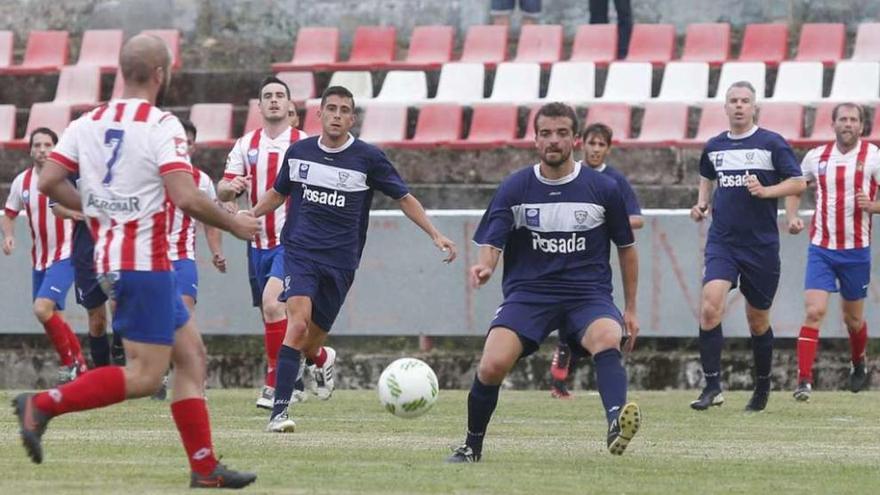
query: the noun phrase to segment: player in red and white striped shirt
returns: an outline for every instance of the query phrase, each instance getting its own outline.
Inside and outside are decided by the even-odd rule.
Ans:
[[[15,248],[14,221],[21,211],[25,211],[32,240],[31,256],[33,268],[33,311],[45,330],[58,354],[61,366],[58,374],[60,383],[68,382],[87,369],[82,354],[79,340],[62,315],[68,291],[73,282],[73,270],[70,259],[73,221],[56,217],[49,204],[49,198],[38,191],[37,183],[44,164],[58,140],[57,135],[49,128],[38,128],[30,134],[30,153],[33,160],[33,166],[22,172],[13,180],[5,208],[5,214],[0,219],[4,239],[2,248],[5,255],[10,255]]]
[[[849,384],[852,391],[857,392],[864,387],[866,380],[865,352],[867,341],[867,327],[864,317],[864,303],[870,278],[870,259],[871,215],[880,211],[880,205],[874,203],[880,178],[880,149],[860,139],[865,117],[863,109],[857,104],[841,103],[834,108],[832,115],[836,141],[813,149],[803,158],[802,167],[804,176],[816,185],[816,208],[810,230],[810,242],[805,279],[805,301],[806,317],[798,339],[799,384],[793,396],[800,401],[809,401],[812,387],[812,369],[817,349],[819,330],[827,310],[829,293],[840,291],[845,325],[849,334],[852,363]],[[786,210],[790,234],[797,234],[805,227],[798,215],[799,195],[786,198]]]

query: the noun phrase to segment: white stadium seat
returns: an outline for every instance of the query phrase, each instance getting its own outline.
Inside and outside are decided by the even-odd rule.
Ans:
[[[342,86],[347,88],[353,94],[355,101],[367,99],[372,99],[374,95],[373,89],[372,76],[369,71],[340,71],[333,73],[328,86]]]
[[[864,62],[842,61],[836,64],[831,90],[828,100],[833,101],[844,101],[865,102],[878,100],[878,93],[880,86],[880,63],[874,62]]]
[[[498,64],[495,75],[494,84],[490,99],[493,102],[502,102],[517,103],[534,101],[538,99],[540,92],[540,81],[541,71],[539,63],[505,63]]]
[[[548,102],[559,101],[575,105],[595,100],[595,64],[591,62],[557,62],[552,65],[546,97],[542,100]]]
[[[733,83],[744,80],[749,82],[755,87],[757,99],[760,100],[765,96],[765,89],[766,67],[763,62],[728,62],[723,64],[720,74],[718,88],[714,100],[724,101],[727,90]]]
[[[376,101],[389,102],[414,103],[420,103],[427,98],[427,84],[425,72],[421,71],[404,71],[392,70],[387,73],[380,91],[376,98]]]
[[[603,94],[600,100],[604,102],[615,102],[638,103],[651,99],[652,77],[652,64],[647,62],[612,62],[609,67]]]
[[[775,101],[810,103],[818,101],[822,98],[824,71],[823,62],[793,62],[787,61],[780,64],[773,94],[769,99]]]
[[[485,68],[482,63],[446,63],[441,70],[436,97],[430,102],[442,102],[459,103],[465,105],[483,100],[484,96],[484,88]]]
[[[669,102],[695,102],[702,101],[708,98],[710,64],[703,62],[671,62],[666,64],[659,94],[655,100]]]

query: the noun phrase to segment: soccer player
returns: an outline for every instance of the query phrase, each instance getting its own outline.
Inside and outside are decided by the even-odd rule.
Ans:
[[[37,184],[49,155],[58,141],[57,135],[49,128],[37,128],[31,133],[29,141],[32,166],[14,177],[5,207],[5,214],[0,219],[0,228],[4,236],[2,249],[5,255],[10,255],[15,247],[14,222],[21,210],[26,212],[33,245],[31,251],[33,285],[32,289],[33,309],[35,316],[43,326],[59,357],[58,382],[65,383],[86,371],[86,362],[82,355],[79,340],[63,316],[63,312],[68,291],[73,282],[73,271],[70,259],[73,222],[55,215],[49,205],[49,198],[38,191]]]
[[[852,392],[859,392],[867,382],[866,363],[867,327],[864,315],[864,305],[870,278],[871,214],[880,212],[880,207],[874,202],[880,177],[880,149],[861,139],[865,116],[861,106],[853,103],[840,103],[832,111],[832,125],[836,136],[835,141],[815,148],[806,154],[801,164],[804,176],[816,185],[816,208],[812,222],[805,278],[805,319],[799,335],[797,347],[799,376],[794,398],[800,401],[809,401],[812,389],[812,368],[817,350],[819,331],[828,307],[829,293],[840,291],[843,317],[849,336],[852,366],[849,377],[849,387]],[[799,196],[789,196],[785,202],[789,232],[796,235],[804,229],[804,223],[798,216]]]
[[[690,211],[691,218],[699,223],[707,217],[713,182],[717,182],[712,203],[712,219],[705,248],[705,264],[701,300],[699,342],[700,356],[706,384],[698,399],[689,404],[695,410],[705,410],[712,406],[720,406],[724,401],[721,391],[722,318],[725,312],[727,292],[738,286],[746,301],[746,316],[750,332],[755,368],[755,389],[745,409],[752,412],[764,410],[769,397],[773,342],[773,332],[769,320],[770,308],[777,289],[780,274],[779,241],[777,214],[778,197],[801,194],[806,185],[792,150],[781,135],[755,125],[757,111],[756,94],[752,85],[744,80],[727,87],[724,106],[730,129],[710,139],[705,146],[700,159],[700,180],[697,204]]]
[[[603,123],[595,123],[586,127],[581,135],[583,146],[583,161],[593,169],[603,173],[615,180],[622,195],[629,218],[630,227],[634,230],[642,228],[644,223],[637,197],[635,193],[624,175],[606,163],[606,159],[611,150],[613,133],[612,129]],[[572,358],[572,351],[564,341],[560,340],[551,362],[551,395],[555,398],[566,399],[572,397],[565,382],[569,374],[569,370],[573,368],[576,360]]]
[[[351,285],[365,244],[373,191],[377,190],[396,200],[406,216],[428,234],[436,246],[447,253],[446,262],[451,262],[456,256],[456,245],[433,226],[421,204],[411,193],[383,152],[376,147],[357,139],[349,133],[355,122],[355,103],[352,93],[344,87],[332,86],[324,91],[318,116],[322,125],[322,135],[298,141],[291,146],[284,157],[282,168],[274,184],[251,212],[258,218],[277,209],[289,200],[288,213],[283,232],[285,274],[283,299],[287,304],[288,324],[286,334],[278,355],[278,382],[267,432],[293,432],[295,425],[288,412],[294,381],[299,372],[301,355],[311,356],[323,345]]]
[[[608,424],[606,445],[612,454],[621,455],[640,427],[640,409],[635,403],[626,403],[627,379],[619,346],[625,329],[629,335],[625,350],[633,350],[639,329],[636,313],[638,262],[634,239],[619,186],[612,178],[574,161],[572,154],[578,131],[578,119],[573,107],[560,103],[549,103],[540,108],[535,117],[535,143],[541,162],[516,171],[501,182],[473,237],[479,247],[478,262],[469,269],[471,285],[481,287],[491,278],[503,251],[504,258],[503,289],[504,299],[491,323],[469,397],[466,442],[455,450],[446,462],[463,463],[480,461],[486,429],[497,403],[501,383],[519,359],[534,353],[554,329],[573,350],[590,353],[595,364],[598,388]],[[624,288],[625,310],[623,317],[613,301],[609,259],[612,240],[617,246]]]
[[[129,39],[121,49],[119,65],[124,79],[123,96],[84,114],[67,129],[40,176],[39,190],[66,208],[84,213],[96,240],[95,261],[101,284],[115,302],[113,329],[123,328],[127,367],[105,366],[84,373],[77,380],[48,391],[20,394],[12,401],[20,426],[20,435],[28,455],[36,464],[44,460],[41,441],[50,420],[62,414],[98,408],[155,393],[171,360],[175,367],[171,413],[181,437],[191,469],[191,487],[241,488],[255,481],[255,474],[233,471],[219,463],[214,453],[207,407],[203,396],[205,373],[205,349],[199,333],[179,295],[168,254],[166,195],[184,212],[205,223],[228,230],[241,239],[248,239],[260,229],[256,221],[247,215],[229,215],[197,190],[192,177],[184,130],[175,116],[156,107],[170,80],[170,51],[159,37],[142,34]],[[80,173],[79,192],[68,180],[69,173]]]
[[[289,113],[291,106],[289,87],[275,76],[264,78],[260,87],[259,104],[263,126],[242,136],[229,153],[223,178],[218,185],[218,198],[222,201],[231,201],[249,191],[249,206],[254,207],[272,187],[282,168],[282,158],[290,145],[306,137],[305,133],[290,126]],[[263,387],[256,403],[258,408],[271,409],[277,378],[276,358],[286,330],[288,317],[284,303],[278,300],[283,290],[284,268],[281,232],[287,212],[280,204],[276,210],[267,213],[261,223],[261,233],[250,243],[248,255],[250,280],[253,304],[261,308],[263,321],[267,366]],[[309,356],[320,371],[317,375],[319,398],[326,400],[331,396],[335,381],[333,375],[336,351],[322,347]]]

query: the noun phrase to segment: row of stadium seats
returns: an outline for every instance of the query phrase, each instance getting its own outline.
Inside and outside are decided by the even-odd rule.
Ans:
[[[365,109],[359,135],[362,139],[388,147],[423,149],[437,147],[447,147],[455,149],[488,149],[500,146],[531,147],[534,139],[533,117],[539,106],[528,106],[529,115],[523,128],[519,126],[520,107],[514,104],[475,104],[468,113],[463,105],[452,103],[439,103],[424,105],[418,111],[414,135],[408,138],[407,130],[410,108],[404,104],[371,104]],[[728,128],[727,118],[720,102],[703,103],[699,106],[700,118],[695,135],[688,136],[688,119],[690,107],[685,103],[653,102],[645,105],[638,136],[632,132],[632,107],[624,103],[596,103],[587,108],[586,123],[602,122],[612,127],[617,145],[640,147],[669,146],[691,147],[703,145],[707,139]],[[812,131],[808,137],[804,131],[806,107],[796,103],[768,102],[760,106],[760,124],[780,134],[796,146],[810,146],[834,140],[831,115],[834,103],[822,103],[816,107]],[[192,105],[189,117],[198,129],[198,145],[206,147],[230,147],[233,141],[233,105],[226,103]],[[71,119],[71,106],[53,103],[38,103],[33,105],[28,120],[26,136],[35,128],[45,126],[60,132],[65,129]],[[25,148],[25,137],[15,138],[15,106],[0,104],[0,147]],[[304,131],[311,135],[320,134],[320,123],[317,114],[319,103],[311,100],[305,107]],[[260,117],[256,100],[251,100],[244,128],[245,133],[260,126]],[[875,111],[869,141],[880,141],[880,111]],[[470,113],[469,131],[464,137],[465,117]]]

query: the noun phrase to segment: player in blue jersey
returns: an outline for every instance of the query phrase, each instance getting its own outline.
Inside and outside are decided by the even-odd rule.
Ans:
[[[630,336],[625,347],[629,351],[633,349],[639,329],[636,311],[638,259],[625,205],[617,183],[609,177],[575,161],[572,152],[577,135],[578,120],[573,108],[561,103],[550,103],[542,107],[535,116],[536,146],[542,161],[515,172],[502,182],[484,214],[473,241],[480,246],[477,264],[470,268],[471,284],[476,287],[485,284],[493,274],[502,252],[504,256],[503,301],[492,320],[476,375],[468,397],[468,419],[466,441],[448,458],[448,462],[478,462],[481,458],[484,435],[497,402],[501,383],[519,359],[536,351],[548,334],[558,328],[562,339],[576,352],[591,354],[595,365],[599,392],[608,424],[607,447],[612,454],[621,455],[640,427],[640,411],[636,403],[626,403],[627,375],[622,363],[620,345],[625,329]],[[623,317],[612,300],[610,245],[612,241],[617,245],[624,287],[625,311]]]
[[[738,286],[746,301],[746,316],[750,332],[755,368],[755,389],[746,407],[747,412],[764,410],[769,397],[773,342],[773,332],[769,320],[770,308],[777,289],[780,274],[779,237],[777,222],[778,198],[799,194],[806,188],[799,165],[790,146],[780,135],[756,125],[756,94],[751,84],[745,81],[733,83],[726,91],[725,108],[731,129],[707,141],[700,160],[700,180],[698,200],[690,215],[697,223],[707,217],[713,184],[717,183],[712,202],[712,218],[705,249],[705,263],[701,301],[699,342],[700,356],[706,384],[698,399],[689,404],[696,411],[723,404],[720,361],[723,342],[721,323],[725,310],[727,292]]]
[[[642,228],[644,224],[640,206],[635,193],[624,175],[606,163],[606,159],[610,153],[612,144],[613,132],[611,128],[601,123],[595,123],[586,127],[581,134],[583,146],[583,162],[595,170],[603,173],[615,180],[622,195],[629,218],[630,227],[634,230]],[[566,386],[566,381],[577,360],[573,358],[571,350],[564,340],[560,340],[551,362],[551,395],[555,398],[565,399],[573,397]]]
[[[259,217],[280,207],[289,198],[288,215],[282,231],[286,277],[281,298],[287,303],[288,325],[283,344],[278,354],[277,381],[273,408],[267,430],[273,432],[292,432],[296,424],[289,418],[288,407],[302,355],[311,355],[323,345],[352,283],[365,243],[373,192],[377,190],[398,201],[403,213],[427,233],[437,247],[447,253],[446,262],[451,262],[456,256],[456,245],[434,227],[418,200],[411,193],[381,149],[353,137],[349,132],[355,122],[355,102],[350,90],[333,85],[323,92],[319,114],[322,126],[322,135],[296,141],[288,149],[275,184],[250,212]]]

